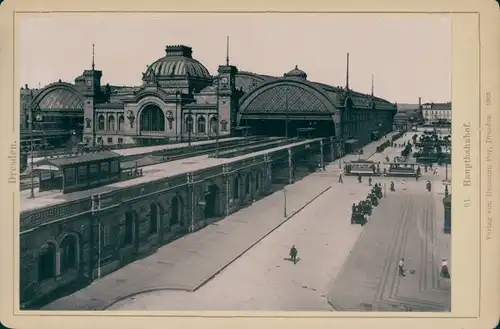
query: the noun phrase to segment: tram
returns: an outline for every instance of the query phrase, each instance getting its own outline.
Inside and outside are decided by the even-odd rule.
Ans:
[[[386,171],[385,176],[393,176],[410,177],[414,177],[417,175],[418,169],[419,168],[418,164],[412,163],[408,163],[395,162],[386,164],[389,165],[389,170]]]
[[[379,163],[376,163],[372,161],[366,160],[358,160],[356,161],[346,162],[344,166],[344,174],[347,176],[351,176],[355,175],[356,176],[360,175],[365,176],[376,176],[380,175],[380,167]]]

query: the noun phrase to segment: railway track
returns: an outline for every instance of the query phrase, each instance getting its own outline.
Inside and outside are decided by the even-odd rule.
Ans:
[[[192,152],[175,155],[161,155],[159,154],[147,155],[142,158],[135,161],[121,161],[121,169],[140,168],[163,163],[204,155],[212,154],[218,150],[211,144],[210,147]],[[218,148],[219,152],[223,152],[232,151],[237,149],[242,150],[249,148],[251,149],[259,146],[263,146],[267,144],[272,147],[284,139],[261,138],[263,139],[258,138],[253,140],[240,140],[225,146]],[[20,177],[20,191],[31,189],[31,179],[30,174],[22,174]],[[34,189],[39,186],[39,180],[37,175],[35,175],[33,185]]]

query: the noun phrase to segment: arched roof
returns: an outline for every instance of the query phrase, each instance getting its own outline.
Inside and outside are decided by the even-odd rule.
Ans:
[[[83,110],[84,105],[83,98],[72,84],[61,82],[51,84],[44,88],[35,98],[32,103],[39,109],[43,111],[51,111],[58,110],[62,111],[77,110]]]
[[[256,113],[271,112],[282,113],[287,111],[291,113],[306,113],[333,114],[336,109],[335,105],[326,93],[307,81],[294,79],[280,79],[265,83],[243,98],[240,107],[240,112],[245,113]]]

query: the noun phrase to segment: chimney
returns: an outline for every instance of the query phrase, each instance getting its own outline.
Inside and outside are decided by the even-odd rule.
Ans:
[[[421,97],[419,97],[419,104],[418,102],[419,105],[419,109],[421,106]]]
[[[25,84],[25,89],[29,89],[28,86],[28,84]]]

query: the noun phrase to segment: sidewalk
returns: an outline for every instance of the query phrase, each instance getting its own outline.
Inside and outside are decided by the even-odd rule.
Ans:
[[[287,220],[330,187],[331,182],[320,177],[310,176],[298,182],[287,187],[287,206],[288,218],[284,218],[284,194],[280,191],[258,201],[253,205],[243,209],[199,231],[185,236],[162,247],[154,254],[146,258],[138,260],[94,282],[87,287],[71,295],[62,298],[41,308],[47,310],[73,310],[77,309],[96,310],[102,309],[125,297],[142,292],[154,290],[169,289],[193,291],[209,280],[247,250]]]

